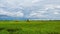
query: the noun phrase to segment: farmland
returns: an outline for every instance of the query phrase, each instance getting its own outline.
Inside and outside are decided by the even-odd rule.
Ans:
[[[51,20],[47,21],[46,19],[45,21],[39,20],[33,20],[29,22],[25,21],[19,21],[11,20],[13,21],[9,20],[11,21],[6,20],[2,21],[1,19],[0,21],[0,34],[60,34],[60,20]]]

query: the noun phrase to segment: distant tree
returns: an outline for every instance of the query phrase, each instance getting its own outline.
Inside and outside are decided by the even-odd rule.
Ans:
[[[17,19],[15,22],[19,22]]]
[[[25,21],[30,22],[30,20],[28,19]]]

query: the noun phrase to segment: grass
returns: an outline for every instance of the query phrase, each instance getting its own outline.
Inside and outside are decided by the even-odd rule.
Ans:
[[[46,21],[48,20],[44,21],[40,20],[39,22],[39,20],[27,22],[25,21],[10,21],[6,20],[8,21],[4,20],[6,21],[0,21],[0,34],[60,34],[60,20],[52,20]]]

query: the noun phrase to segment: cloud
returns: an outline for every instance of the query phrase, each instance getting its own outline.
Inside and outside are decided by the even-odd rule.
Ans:
[[[2,9],[0,9],[0,15],[5,15],[13,17],[23,17],[24,14],[20,11],[16,12],[12,12],[6,11]]]
[[[54,12],[55,15],[56,13],[56,15],[60,13],[58,12]]]
[[[19,12],[16,12],[16,17],[23,17],[24,15],[21,11],[17,11]]]
[[[48,19],[53,19],[57,18],[57,20],[59,16],[60,18],[60,0],[1,0],[0,3],[0,14],[7,15],[13,17],[20,17],[33,18],[38,18],[41,19],[39,18]],[[57,15],[58,15],[58,16],[57,17]]]
[[[58,5],[48,4],[44,6],[47,8],[53,9],[57,8],[60,8],[60,5]]]
[[[32,3],[35,3],[43,1],[44,0],[32,0]]]
[[[33,10],[29,15],[29,18],[38,18],[41,19],[39,18],[50,19],[56,19],[54,18],[58,19],[59,16],[60,18],[60,9],[59,11],[60,8],[58,8],[60,5],[46,5],[42,7],[45,7],[37,10]]]
[[[33,11],[29,14],[29,18],[37,18],[46,17],[42,14],[46,13],[46,11],[42,11],[38,10],[40,11]]]

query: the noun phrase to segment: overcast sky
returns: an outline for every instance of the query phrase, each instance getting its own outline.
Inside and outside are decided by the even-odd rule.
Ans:
[[[18,17],[23,18],[30,18],[34,19],[32,18],[41,19],[60,19],[60,0],[0,0],[0,15],[5,15],[6,17],[9,16],[10,16],[9,19],[10,17],[15,18],[13,17],[20,18]],[[4,18],[4,16],[2,16],[3,18]],[[1,17],[1,16],[0,16],[0,17]]]

